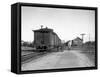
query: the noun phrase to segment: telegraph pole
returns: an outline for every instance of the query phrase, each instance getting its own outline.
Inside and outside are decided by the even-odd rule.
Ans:
[[[83,33],[79,35],[83,36],[82,37],[82,44],[84,40],[84,35],[86,34]]]
[[[90,41],[90,33],[89,35],[89,43]]]

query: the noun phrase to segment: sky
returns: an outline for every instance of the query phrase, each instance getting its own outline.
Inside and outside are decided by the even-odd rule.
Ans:
[[[41,25],[43,25],[43,28],[47,27],[53,29],[59,37],[62,40],[66,41],[71,40],[77,37],[80,37],[81,39],[81,35],[79,35],[83,33],[85,34],[84,37],[84,42],[89,41],[90,38],[90,41],[94,41],[95,39],[95,11],[91,10],[87,10],[73,9],[68,9],[52,8],[37,7],[33,7],[23,6],[21,8],[21,24],[22,22],[21,26],[22,28],[21,36],[21,40],[30,42],[34,41],[34,32],[31,30],[36,30],[41,28]]]

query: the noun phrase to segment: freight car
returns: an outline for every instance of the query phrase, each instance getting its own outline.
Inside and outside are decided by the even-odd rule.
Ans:
[[[61,46],[61,40],[58,36],[53,30],[54,29],[46,28],[48,27],[44,28],[41,27],[41,29],[35,30],[33,30],[34,34],[34,46],[35,46],[37,50],[43,51],[52,49],[56,48],[60,48]]]

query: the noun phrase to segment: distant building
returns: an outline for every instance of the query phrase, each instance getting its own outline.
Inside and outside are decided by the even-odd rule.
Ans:
[[[36,30],[32,30],[34,31],[34,43],[35,47],[38,47],[36,48],[41,47],[39,48],[44,47],[46,48],[44,49],[48,48],[52,48],[56,46],[59,46],[61,43],[61,41],[57,34],[54,32],[53,33],[53,29],[50,29],[46,27],[47,28],[42,28],[41,26],[41,29]]]
[[[75,46],[81,46],[83,44],[83,40],[80,38],[78,37],[72,40],[72,45]]]

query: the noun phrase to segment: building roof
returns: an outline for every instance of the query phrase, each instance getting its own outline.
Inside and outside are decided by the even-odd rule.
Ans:
[[[81,40],[81,41],[83,40],[79,37],[78,37],[73,40]]]

